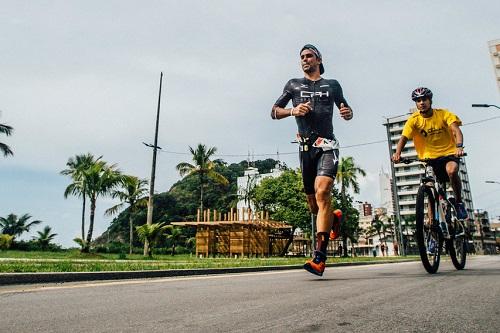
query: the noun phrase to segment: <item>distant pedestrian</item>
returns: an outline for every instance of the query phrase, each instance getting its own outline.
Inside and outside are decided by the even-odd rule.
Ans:
[[[397,242],[394,242],[393,248],[394,246],[394,252],[395,256],[399,256],[399,246]]]
[[[338,252],[340,258],[343,254],[343,247],[340,243],[338,247]]]
[[[382,242],[381,246],[381,250],[382,256],[385,256],[385,246]]]

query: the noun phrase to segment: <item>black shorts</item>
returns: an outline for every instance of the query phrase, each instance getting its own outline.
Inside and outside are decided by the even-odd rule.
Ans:
[[[446,164],[451,161],[456,162],[460,167],[460,159],[453,155],[449,155],[451,156],[445,156],[434,159],[431,159],[427,161],[428,165],[432,166],[438,182],[443,183],[449,182],[449,177],[446,171]]]
[[[326,176],[335,179],[338,167],[339,159],[339,153],[338,149],[323,151],[323,149],[310,146],[309,147],[308,151],[300,151],[300,163],[305,193],[309,195],[315,193],[314,185],[316,176]]]

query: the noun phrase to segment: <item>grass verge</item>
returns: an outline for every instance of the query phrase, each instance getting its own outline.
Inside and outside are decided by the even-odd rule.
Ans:
[[[32,252],[23,252],[24,256],[16,251],[0,252],[0,273],[33,272],[84,272],[117,271],[157,270],[180,269],[217,268],[250,267],[267,266],[300,265],[304,263],[305,258],[283,258],[279,257],[261,258],[198,258],[189,255],[167,256],[155,256],[151,259],[145,259],[140,255],[133,255],[124,260],[118,260],[118,254],[81,254],[77,251],[73,252],[38,253]],[[363,262],[374,262],[388,260],[403,260],[413,257],[357,257],[339,258],[328,258],[328,263]]]

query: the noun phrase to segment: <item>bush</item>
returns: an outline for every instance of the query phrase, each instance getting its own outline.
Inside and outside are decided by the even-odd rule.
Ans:
[[[118,254],[125,253],[125,254],[129,252],[129,246],[130,245],[119,242],[110,242],[110,243],[103,245],[96,246],[94,250],[97,253],[113,253]]]
[[[10,248],[14,237],[10,235],[6,234],[0,234],[0,250],[6,250]]]
[[[32,241],[14,241],[11,246],[12,251],[13,250],[28,251],[39,251],[56,252],[63,251],[62,247],[59,245],[51,244],[49,243],[48,245],[42,246],[39,242],[31,240]]]

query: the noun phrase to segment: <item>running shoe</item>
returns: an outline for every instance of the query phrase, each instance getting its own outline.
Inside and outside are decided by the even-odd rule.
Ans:
[[[340,209],[336,209],[335,211],[334,209],[333,216],[334,214],[332,230],[331,229],[329,238],[330,240],[334,240],[338,238],[340,235],[340,226],[342,222],[342,216],[343,218],[342,212]]]
[[[467,210],[466,210],[463,202],[457,202],[456,205],[457,218],[461,220],[464,220],[468,217]]]
[[[318,276],[322,276],[325,269],[326,255],[318,251],[314,251],[314,257],[306,262],[303,267],[309,272]]]

